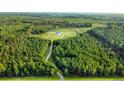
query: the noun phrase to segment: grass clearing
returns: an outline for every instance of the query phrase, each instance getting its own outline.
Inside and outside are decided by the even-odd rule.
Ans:
[[[45,34],[31,35],[33,37],[44,39],[51,40],[52,41],[60,39],[64,39],[72,37],[76,37],[75,36],[79,34],[77,33],[81,33],[86,32],[86,31],[92,29],[90,28],[64,28],[62,29],[52,30],[49,32],[43,33]],[[57,35],[56,32],[60,32],[61,34],[62,35]]]
[[[92,27],[86,28],[65,28],[53,30],[50,31],[42,34],[31,35],[31,37],[39,38],[44,39],[51,40],[52,41],[60,39],[66,39],[64,38],[74,37],[80,33],[86,32],[87,31],[96,27],[105,27],[105,25],[103,24],[93,24]],[[57,35],[56,32],[60,32],[61,34],[62,35]]]
[[[65,77],[64,76],[65,80],[69,80],[70,82],[70,80],[75,81],[79,81],[77,80],[84,81],[124,81],[124,77]]]
[[[64,80],[67,81],[124,81],[124,77],[64,77]],[[53,76],[55,77],[19,77],[5,78],[0,78],[0,81],[60,81],[60,78],[57,76]]]
[[[52,77],[8,77],[0,78],[0,81],[35,81],[33,80],[37,81],[41,80],[42,81],[48,81],[48,80],[52,81],[56,80],[60,80],[60,78],[56,76]]]
[[[37,37],[43,39],[45,39],[53,41],[58,39],[62,39],[70,37],[73,37],[77,35],[75,31],[71,31],[70,29],[58,29],[60,30],[56,30],[44,33],[45,34],[34,35],[30,35],[33,37]],[[61,32],[61,35],[57,35],[56,32]]]

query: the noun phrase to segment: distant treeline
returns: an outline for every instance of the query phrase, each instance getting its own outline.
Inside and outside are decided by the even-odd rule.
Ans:
[[[87,27],[92,27],[92,24],[90,23],[74,23],[60,22],[55,22],[50,21],[46,22],[39,22],[34,24],[37,25],[49,25],[47,24],[52,25],[65,28],[74,28]]]

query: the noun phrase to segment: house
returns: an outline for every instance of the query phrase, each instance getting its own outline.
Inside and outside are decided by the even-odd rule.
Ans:
[[[56,32],[56,35],[60,36],[61,34],[61,32]]]

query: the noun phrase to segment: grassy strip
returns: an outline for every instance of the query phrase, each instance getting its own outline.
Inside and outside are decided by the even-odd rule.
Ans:
[[[8,77],[0,78],[0,81],[37,81],[41,80],[42,82],[42,80],[45,81],[58,80],[60,80],[59,77],[55,76],[56,77]]]
[[[100,77],[102,78],[98,77],[64,77],[65,81],[123,81],[124,79],[124,77]],[[60,78],[56,76],[54,77],[19,77],[5,78],[0,78],[0,81],[40,81],[38,80],[43,81],[56,81],[60,80]]]
[[[73,80],[71,81],[75,80],[74,81],[80,80],[83,81],[81,80],[86,81],[123,81],[124,79],[124,77],[65,77],[65,80]]]

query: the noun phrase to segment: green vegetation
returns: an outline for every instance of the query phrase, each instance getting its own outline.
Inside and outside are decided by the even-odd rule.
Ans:
[[[123,22],[124,18],[124,15],[98,14],[82,14],[46,13],[0,13],[0,76],[0,80],[59,80],[58,73],[64,76],[66,80],[123,80],[124,74],[124,26]],[[46,61],[47,55],[48,57],[48,61]]]
[[[46,30],[46,33],[40,34],[36,34],[34,35],[33,33],[32,37],[39,38],[43,39],[52,40],[52,41],[60,39],[64,39],[77,36],[78,35],[81,33],[87,32],[88,30],[98,27],[107,27],[105,25],[101,24],[93,24],[92,27],[88,27],[87,29],[87,27],[81,28],[63,28],[51,30],[47,32]],[[61,32],[61,35],[60,36],[55,33],[57,32]],[[36,30],[35,32],[37,32]]]
[[[61,69],[64,74],[64,75],[69,76],[104,76],[111,76],[116,75],[116,74],[118,70],[118,65],[123,65],[118,59],[116,56],[117,55],[108,49],[103,47],[101,43],[97,41],[98,40],[93,37],[92,37],[86,33],[84,33],[79,36],[81,37],[76,37],[71,39],[65,40],[54,41],[54,43],[53,56],[54,62],[60,70]],[[121,76],[123,76],[123,72],[122,71]]]
[[[71,29],[62,29],[58,30],[47,32],[43,34],[39,35],[32,35],[32,37],[34,37],[44,39],[50,40],[54,41],[54,40],[67,38],[71,37],[75,37],[76,36],[76,32],[74,31],[69,30]],[[61,35],[57,35],[56,32],[61,32]]]
[[[86,80],[90,81],[88,80],[93,81],[97,81],[95,80],[102,81],[100,80],[105,81],[113,81],[120,80],[124,80],[124,78],[122,77],[65,77],[65,80],[81,80],[82,81],[83,80],[88,81]]]
[[[60,80],[59,77],[55,76],[53,77],[11,77],[7,78],[9,77],[1,78],[0,77],[0,82],[2,80],[3,82],[3,80],[7,81],[5,80],[10,81],[14,80],[15,82],[15,80],[20,81],[21,80],[25,81],[36,80],[36,81],[39,80],[51,80],[49,81],[54,80]]]
[[[61,79],[59,77],[55,76],[53,77],[13,77],[9,78],[5,77],[6,78],[0,78],[0,81],[32,81],[30,80],[36,81],[40,81],[38,80],[43,81],[45,80],[50,81],[57,81],[55,80],[59,81]],[[65,81],[70,81],[74,80],[79,81],[84,81],[82,80],[87,81],[97,81],[95,80],[102,81],[100,80],[105,81],[111,81],[120,80],[118,81],[123,80],[124,80],[124,78],[122,77],[65,77]]]

